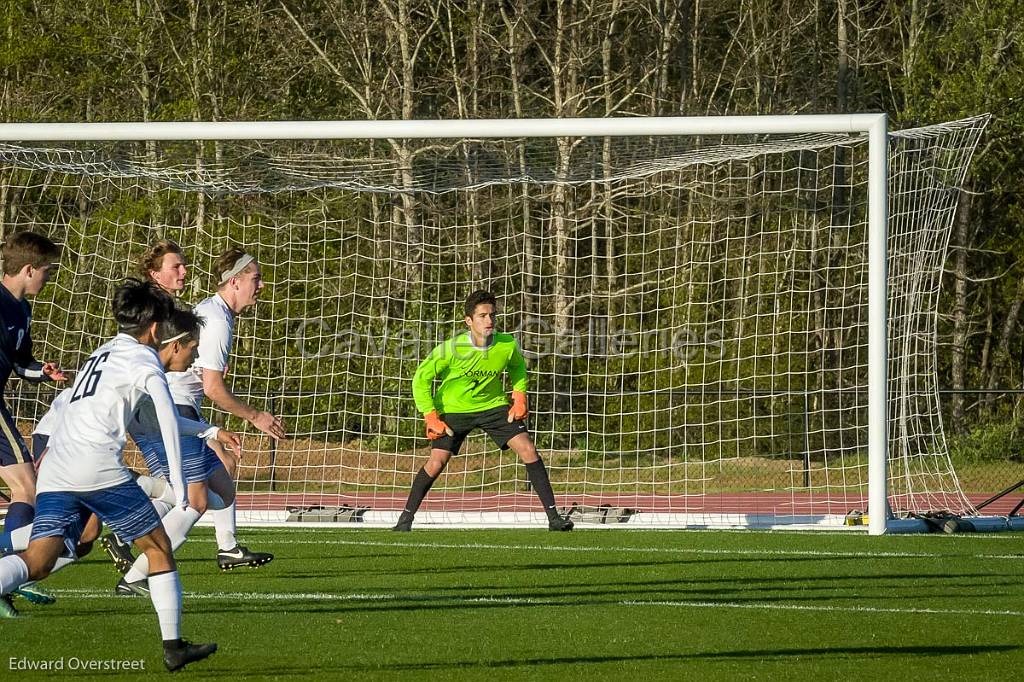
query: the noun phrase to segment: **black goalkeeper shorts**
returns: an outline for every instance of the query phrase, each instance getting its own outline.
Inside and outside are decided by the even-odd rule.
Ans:
[[[479,428],[486,432],[499,448],[503,450],[508,449],[508,442],[518,434],[529,432],[523,419],[508,423],[509,406],[504,406],[477,413],[454,413],[439,415],[454,433],[454,437],[445,434],[431,442],[431,448],[449,451],[454,455],[458,453],[465,439],[474,429]]]

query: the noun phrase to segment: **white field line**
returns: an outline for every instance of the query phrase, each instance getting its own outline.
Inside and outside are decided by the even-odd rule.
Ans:
[[[572,607],[579,605],[573,602],[548,599],[505,597],[462,597],[447,595],[409,595],[361,593],[344,594],[323,592],[299,593],[249,592],[185,592],[183,596],[185,600],[248,601],[301,601],[346,602],[439,602],[452,604],[475,603]],[[882,614],[911,614],[966,616],[999,616],[1017,618],[1024,617],[1024,612],[1011,610],[921,608],[853,606],[819,606],[800,604],[749,603],[694,601],[621,600],[604,604],[609,605],[640,607],[672,607],[706,609],[727,609]],[[80,589],[58,589],[50,591],[56,596],[72,599],[119,599],[108,590]]]
[[[779,557],[794,556],[826,558],[909,558],[937,559],[944,558],[1024,560],[1024,554],[957,554],[946,552],[906,552],[795,550],[728,549],[645,547],[610,547],[515,544],[417,542],[357,540],[343,540],[326,538],[308,539],[275,539],[272,543],[284,545],[329,545],[431,549],[460,549],[482,550],[584,553],[644,553],[659,554]],[[197,538],[188,542],[214,544],[214,538]]]
[[[821,606],[790,604],[740,603],[716,602],[656,601],[622,601],[620,605],[649,607],[655,606],[699,608],[719,608],[765,610],[805,611],[826,612],[863,613],[958,615],[1024,617],[1024,612],[1008,610],[944,609],[934,608],[910,608],[854,606]]]

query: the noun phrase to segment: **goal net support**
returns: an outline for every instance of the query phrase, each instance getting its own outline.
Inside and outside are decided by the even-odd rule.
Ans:
[[[32,305],[36,355],[72,369],[115,331],[108,306],[113,291],[148,245],[163,237],[182,245],[190,267],[184,298],[193,305],[216,291],[212,266],[220,252],[237,245],[257,255],[267,286],[258,305],[237,319],[227,383],[239,398],[283,417],[290,436],[278,443],[208,405],[208,418],[245,433],[245,452],[237,474],[242,523],[329,518],[332,512],[308,508],[354,507],[346,519],[392,524],[429,449],[411,394],[412,372],[434,345],[464,329],[462,303],[471,290],[490,289],[499,299],[499,327],[516,335],[528,361],[531,434],[548,467],[558,502],[582,522],[654,527],[840,526],[864,522],[876,534],[926,512],[974,513],[947,454],[936,382],[936,323],[940,279],[960,188],[987,116],[890,133],[883,115],[820,116],[492,121],[60,124],[0,124],[0,214],[4,232],[39,230],[64,245],[60,271]],[[545,518],[516,457],[478,434],[469,439],[427,496],[418,525],[531,525]],[[15,385],[12,405],[26,433],[52,400],[53,388]]]

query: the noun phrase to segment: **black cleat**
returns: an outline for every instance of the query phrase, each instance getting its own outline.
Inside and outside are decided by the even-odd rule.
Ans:
[[[173,672],[178,670],[190,663],[202,660],[217,652],[217,643],[193,644],[185,640],[178,640],[174,643],[164,642],[164,659],[165,665],[169,671]]]
[[[548,526],[550,531],[570,531],[574,528],[574,524],[568,517],[556,516],[548,520],[550,521]]]
[[[414,518],[414,514],[407,511],[403,511],[400,516],[396,525],[390,530],[401,532],[410,532]]]
[[[130,544],[124,543],[113,533],[109,533],[101,539],[101,546],[114,563],[115,567],[121,574],[125,574],[130,568],[136,559],[132,554]]]
[[[134,582],[128,582],[126,579],[122,578],[115,587],[115,594],[119,596],[135,596],[150,597],[150,590],[148,586],[148,578]]]
[[[252,552],[245,546],[237,545],[230,550],[218,550],[217,559],[220,569],[226,571],[242,566],[248,566],[254,568],[259,567],[268,563],[274,559],[274,555],[269,553],[257,552]]]

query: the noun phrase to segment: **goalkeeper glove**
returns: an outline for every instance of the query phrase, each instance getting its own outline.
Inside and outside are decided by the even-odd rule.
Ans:
[[[508,423],[515,421],[525,419],[529,413],[527,402],[527,396],[524,392],[516,391],[512,391],[512,403],[508,413]]]
[[[450,436],[455,435],[450,428],[439,416],[436,410],[424,415],[426,426],[426,436],[428,440],[434,440],[440,437],[446,433]]]

